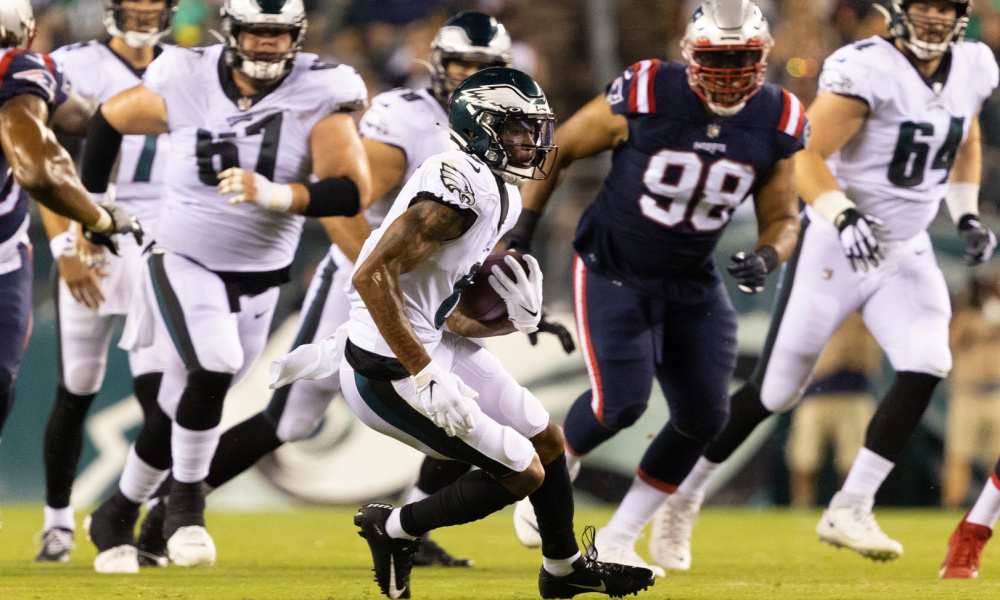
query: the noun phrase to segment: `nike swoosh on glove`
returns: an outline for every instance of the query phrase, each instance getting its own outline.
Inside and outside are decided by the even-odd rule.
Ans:
[[[876,268],[885,257],[878,238],[887,231],[883,221],[873,216],[864,214],[854,208],[848,208],[838,215],[834,223],[840,233],[840,241],[853,270],[867,271],[869,266]]]
[[[965,247],[964,259],[966,264],[970,266],[981,264],[990,258],[997,245],[997,239],[994,233],[984,226],[976,215],[970,213],[962,216],[957,225],[959,236]]]
[[[542,274],[536,258],[524,253],[522,257],[528,265],[528,274],[514,256],[505,256],[504,261],[513,272],[515,279],[511,279],[495,264],[489,279],[490,285],[505,302],[508,312],[508,317],[519,331],[529,334],[538,331],[538,325],[542,317]]]
[[[460,377],[444,369],[432,360],[419,374],[410,377],[414,385],[414,392],[408,397],[404,397],[414,408],[444,430],[448,436],[465,437],[475,426],[477,413],[469,405],[478,397],[478,393],[463,382]]]

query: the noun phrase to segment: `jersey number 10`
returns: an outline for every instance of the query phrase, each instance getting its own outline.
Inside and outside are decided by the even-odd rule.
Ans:
[[[731,213],[746,197],[752,188],[755,178],[755,170],[752,165],[741,163],[723,157],[706,165],[704,160],[699,154],[688,151],[662,150],[651,157],[643,177],[643,182],[648,193],[640,196],[639,203],[642,214],[653,221],[671,229],[687,222],[694,230],[704,232],[718,230],[728,223]]]

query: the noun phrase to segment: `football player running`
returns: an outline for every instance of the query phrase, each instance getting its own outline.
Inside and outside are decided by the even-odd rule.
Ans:
[[[612,167],[595,202],[587,208],[576,231],[574,277],[577,329],[592,386],[573,403],[564,424],[570,472],[578,471],[581,458],[637,420],[646,409],[654,379],[662,386],[671,417],[644,453],[630,489],[607,526],[597,532],[596,547],[603,557],[621,563],[648,566],[633,548],[640,533],[664,499],[674,493],[707,444],[723,428],[729,413],[728,387],[736,364],[736,313],[712,258],[715,247],[736,207],[753,195],[759,233],[755,249],[735,254],[727,268],[744,293],[762,292],[768,275],[793,252],[798,231],[797,202],[794,192],[794,154],[803,147],[807,124],[800,100],[779,86],[764,83],[766,63],[773,40],[759,8],[747,0],[709,0],[696,9],[681,45],[687,65],[653,59],[636,63],[559,128],[555,137],[560,150],[551,178],[524,186],[525,210],[508,244],[527,251],[535,221],[560,180],[558,174],[575,160],[614,149]],[[521,502],[515,510],[515,532],[529,546],[538,544],[531,508]],[[664,570],[650,566],[661,577]]]
[[[368,205],[371,187],[367,161],[351,114],[366,105],[366,90],[358,74],[348,66],[321,63],[315,55],[300,52],[307,26],[302,0],[227,0],[220,11],[224,43],[199,50],[171,48],[148,67],[142,83],[104,102],[92,122],[83,163],[96,193],[103,189],[123,135],[171,135],[164,203],[158,221],[157,246],[148,258],[141,289],[133,299],[122,343],[127,348],[153,347],[165,367],[157,402],[169,419],[144,422],[143,428],[170,427],[170,447],[151,449],[165,454],[149,457],[130,452],[118,491],[93,513],[88,533],[99,551],[94,568],[101,572],[137,572],[138,562],[133,529],[140,507],[167,474],[162,465],[170,464],[174,478],[163,526],[169,559],[182,567],[213,564],[217,552],[205,527],[203,483],[218,441],[223,401],[230,386],[241,378],[264,347],[280,284],[285,282],[305,217],[351,216]]]
[[[372,197],[382,199],[361,215],[349,219],[335,218],[324,220],[335,243],[317,269],[302,309],[302,319],[295,341],[295,347],[327,338],[348,320],[350,305],[344,290],[363,242],[372,228],[378,227],[396,196],[392,192],[405,182],[425,159],[451,148],[447,126],[447,100],[456,86],[472,73],[489,66],[511,66],[511,38],[502,25],[490,16],[475,12],[461,12],[447,21],[432,41],[433,89],[396,89],[376,96],[361,121],[360,132],[372,173]],[[320,423],[330,401],[340,392],[339,378],[333,377],[316,380],[306,380],[278,389],[266,409],[223,433],[205,483],[214,488],[222,485],[283,444],[310,437]],[[420,500],[469,471],[468,463],[426,457],[417,482],[406,501]],[[470,561],[453,557],[428,538],[423,538],[413,559],[415,565],[469,566]],[[162,521],[164,507],[155,507],[145,519],[137,542],[140,552],[155,553],[164,546],[157,521]]]
[[[944,198],[965,248],[965,261],[972,266],[989,259],[997,240],[978,220],[978,193],[981,167],[980,106],[998,83],[998,68],[991,50],[981,42],[963,41],[969,6],[968,0],[905,0],[891,2],[887,12],[891,38],[872,37],[841,48],[824,62],[819,94],[807,113],[812,123],[812,140],[800,157],[796,174],[799,193],[808,205],[803,215],[802,242],[786,268],[763,354],[750,381],[733,395],[731,421],[708,448],[680,489],[676,504],[667,503],[664,519],[663,558],[668,565],[686,569],[690,564],[689,534],[711,475],[768,415],[795,407],[825,342],[847,314],[858,310],[895,370],[895,379],[869,423],[864,445],[816,528],[819,539],[878,561],[893,560],[903,553],[902,545],[882,531],[872,513],[875,494],[901,456],[937,385],[952,367],[948,343],[949,295],[926,231]]]
[[[83,430],[86,414],[103,382],[111,338],[116,321],[125,315],[135,282],[139,278],[143,264],[140,245],[124,237],[120,242],[117,256],[75,234],[76,224],[43,209],[43,214],[60,274],[55,289],[59,381],[45,436],[46,501],[42,539],[37,562],[66,562],[74,545],[75,522],[70,497],[83,442]],[[117,93],[139,84],[146,67],[164,50],[158,41],[169,32],[175,6],[172,0],[106,0],[104,22],[111,39],[62,47],[51,54],[53,61],[73,76],[75,92],[104,102]],[[140,218],[149,241],[154,239],[154,225],[159,208],[165,159],[168,152],[169,136],[126,136],[123,141],[114,202]],[[148,420],[151,411],[159,412],[155,399],[161,373],[150,351],[129,354],[135,393]],[[145,435],[135,442],[139,445],[164,444]]]
[[[638,592],[654,582],[648,569],[601,563],[581,555],[574,538],[572,490],[565,464],[562,432],[535,397],[506,372],[496,357],[468,338],[536,331],[540,319],[542,276],[536,260],[526,255],[527,271],[510,256],[507,260],[514,278],[495,268],[489,282],[506,303],[509,318],[486,324],[465,317],[456,308],[461,294],[504,233],[514,224],[522,206],[516,182],[546,176],[547,164],[555,149],[552,143],[553,115],[542,91],[530,77],[514,69],[494,67],[473,74],[456,88],[449,102],[450,135],[457,148],[426,159],[401,190],[383,222],[364,242],[347,292],[351,304],[350,321],[335,335],[332,359],[316,361],[339,375],[346,401],[362,422],[423,452],[480,466],[428,497],[399,508],[377,503],[362,507],[354,518],[372,553],[376,581],[382,593],[392,598],[408,598],[413,540],[436,528],[476,521],[527,495],[537,508],[543,543],[543,563],[538,586],[543,598],[566,598],[588,590],[616,596]],[[279,362],[275,384],[283,383],[298,354],[330,345],[327,339],[318,345],[303,347]]]
[[[61,216],[78,221],[83,225],[85,236],[113,246],[112,233],[132,233],[140,241],[142,232],[137,220],[121,208],[95,204],[77,176],[70,156],[58,143],[50,125],[68,133],[83,135],[94,105],[71,91],[61,69],[48,56],[29,51],[35,29],[33,13],[29,0],[1,0],[0,5],[0,147],[8,164],[0,194],[0,305],[3,309],[0,313],[0,430],[13,406],[16,379],[30,329],[32,302],[32,251],[27,234],[29,222],[28,205],[29,195]]]

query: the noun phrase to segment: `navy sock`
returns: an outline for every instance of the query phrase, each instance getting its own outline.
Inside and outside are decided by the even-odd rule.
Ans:
[[[706,443],[684,435],[673,426],[672,422],[668,422],[647,449],[641,460],[639,467],[645,474],[669,486],[678,486],[692,469],[705,448]]]

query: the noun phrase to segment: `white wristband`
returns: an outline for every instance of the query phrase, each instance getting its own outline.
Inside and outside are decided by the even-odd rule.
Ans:
[[[69,230],[58,234],[50,240],[50,248],[53,258],[57,259],[61,257],[74,255],[75,234]]]
[[[968,182],[957,182],[947,184],[945,196],[945,202],[947,206],[954,223],[958,223],[962,216],[968,214],[979,215],[978,198],[980,186],[979,184]]]
[[[291,206],[293,197],[292,187],[287,184],[279,184],[272,182],[268,182],[267,191],[259,200],[259,204],[270,210],[281,212],[287,212]]]
[[[98,221],[92,226],[86,227],[87,229],[96,233],[108,234],[113,233],[113,229],[115,225],[109,211],[100,206],[96,206],[100,214]]]
[[[826,219],[832,223],[834,223],[837,217],[843,212],[848,209],[856,207],[855,203],[849,200],[845,194],[839,190],[828,190],[817,195],[813,200],[811,204],[812,208],[818,212]]]

